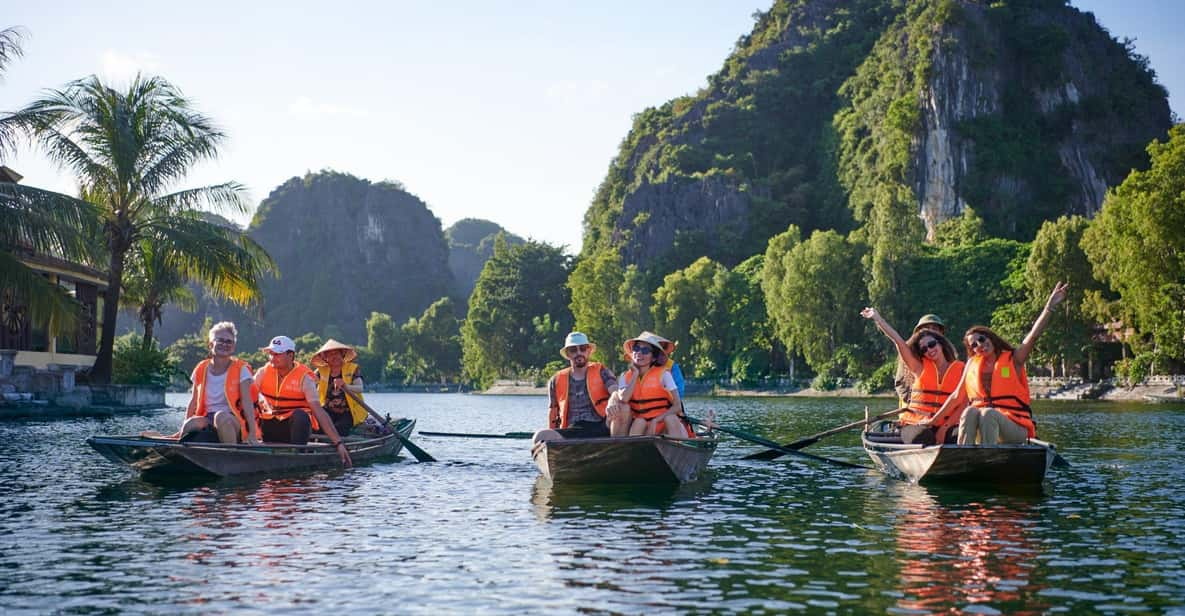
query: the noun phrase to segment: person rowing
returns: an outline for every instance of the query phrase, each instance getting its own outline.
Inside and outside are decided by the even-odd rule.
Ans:
[[[904,340],[896,330],[872,307],[865,307],[860,314],[871,321],[896,345],[899,359],[914,377],[903,412],[899,415],[898,422],[902,427],[920,424],[933,416],[959,384],[965,366],[964,362],[958,360],[954,347],[943,335],[932,329],[926,328],[920,323],[909,340]],[[902,429],[902,441],[908,443],[936,444],[937,440],[937,431],[942,427],[942,423],[933,423],[920,430]]]
[[[969,358],[958,387],[933,417],[922,424],[942,426],[938,433],[950,429],[950,417],[959,417],[957,442],[961,445],[975,444],[992,445],[1000,443],[1021,444],[1036,436],[1025,364],[1038,338],[1046,327],[1055,307],[1065,300],[1068,283],[1057,282],[1042,311],[1019,347],[1014,348],[986,326],[973,326],[963,335]]]

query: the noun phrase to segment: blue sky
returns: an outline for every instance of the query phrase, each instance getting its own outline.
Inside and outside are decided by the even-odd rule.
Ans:
[[[124,83],[139,70],[164,76],[192,97],[230,136],[221,158],[195,170],[187,186],[236,180],[248,185],[255,204],[287,178],[328,167],[374,180],[395,179],[423,199],[446,226],[463,217],[489,218],[518,234],[579,250],[583,216],[636,112],[699,89],[721,65],[737,38],[751,29],[754,10],[768,8],[768,2],[726,0],[555,2],[376,2],[302,3],[209,1],[199,5],[162,2],[65,2],[46,0],[8,5],[0,25],[26,28],[25,55],[11,64],[0,89],[0,110],[15,110],[44,90],[93,73]],[[1073,5],[1093,12],[1115,37],[1134,37],[1138,51],[1149,56],[1177,114],[1185,111],[1185,71],[1179,30],[1185,23],[1185,3],[1172,0],[1074,0]],[[4,162],[26,176],[25,183],[72,193],[74,184],[33,151]]]

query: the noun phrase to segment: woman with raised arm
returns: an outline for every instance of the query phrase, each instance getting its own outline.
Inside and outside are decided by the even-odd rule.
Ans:
[[[1038,338],[1047,325],[1053,309],[1065,299],[1068,283],[1057,282],[1044,308],[1019,347],[1014,348],[986,326],[974,326],[966,331],[964,338],[969,357],[960,385],[931,421],[932,425],[942,425],[940,432],[949,428],[949,417],[959,417],[957,444],[1020,444],[1036,436],[1025,364]]]
[[[860,313],[863,317],[873,320],[879,330],[885,334],[895,345],[900,359],[915,377],[909,393],[907,405],[897,420],[902,427],[924,423],[934,415],[958,385],[963,372],[964,362],[958,361],[954,347],[943,335],[933,330],[919,327],[909,340],[905,340],[874,308],[867,307]],[[933,444],[937,442],[937,432],[941,427],[942,423],[931,423],[923,430],[902,430],[903,442],[911,443]]]

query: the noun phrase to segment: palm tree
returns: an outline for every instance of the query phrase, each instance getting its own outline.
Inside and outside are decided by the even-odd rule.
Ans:
[[[178,245],[178,241],[165,239],[158,234],[141,239],[129,253],[128,270],[121,299],[124,308],[136,308],[144,333],[142,345],[145,351],[151,348],[155,324],[161,321],[164,305],[173,304],[190,311],[196,307],[196,300],[187,283],[194,281],[201,283],[218,296],[244,306],[251,305],[260,298],[260,280],[275,263],[259,245],[234,228],[198,219],[191,221],[192,227],[179,240],[186,243],[195,239],[200,243],[195,246]]]
[[[88,246],[84,239],[85,230],[94,228],[95,219],[90,205],[71,200],[62,201],[62,196],[55,193],[0,182],[0,280],[4,281],[0,291],[0,302],[4,307],[4,321],[30,316],[35,324],[46,327],[50,335],[72,330],[78,325],[80,305],[60,288],[20,261],[21,254],[33,252],[55,254],[74,260],[87,260]],[[18,28],[0,29],[0,76],[12,60],[23,55],[21,44],[24,32]],[[0,157],[12,151],[15,139],[11,126],[0,122]]]
[[[97,206],[109,260],[109,282],[104,306],[101,341],[91,378],[96,384],[109,382],[116,321],[128,252],[142,240],[149,238],[172,246],[178,253],[199,259],[208,258],[201,231],[209,225],[192,215],[203,205],[246,213],[247,205],[243,187],[235,182],[181,190],[174,189],[196,163],[215,158],[225,135],[206,117],[193,110],[189,100],[163,78],[137,76],[125,92],[108,86],[95,76],[73,81],[60,90],[52,90],[20,110],[0,117],[0,131],[22,132],[39,145],[52,161],[75,174],[81,186],[81,199]],[[238,274],[246,280],[260,270],[253,269]]]

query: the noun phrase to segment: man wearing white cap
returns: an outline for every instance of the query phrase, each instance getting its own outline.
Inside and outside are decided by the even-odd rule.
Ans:
[[[269,363],[256,372],[254,379],[259,392],[259,425],[264,441],[300,444],[307,443],[312,431],[321,428],[328,437],[340,456],[344,466],[349,467],[351,462],[348,452],[332,420],[320,404],[315,381],[310,369],[295,360],[295,342],[287,336],[276,336],[262,349],[271,355]]]
[[[588,438],[626,435],[628,431],[629,413],[622,405],[610,405],[610,399],[617,388],[617,378],[606,366],[589,360],[596,347],[583,332],[572,332],[567,335],[564,346],[559,353],[569,361],[569,367],[559,371],[549,380],[549,427],[536,433],[535,442],[563,438]]]

